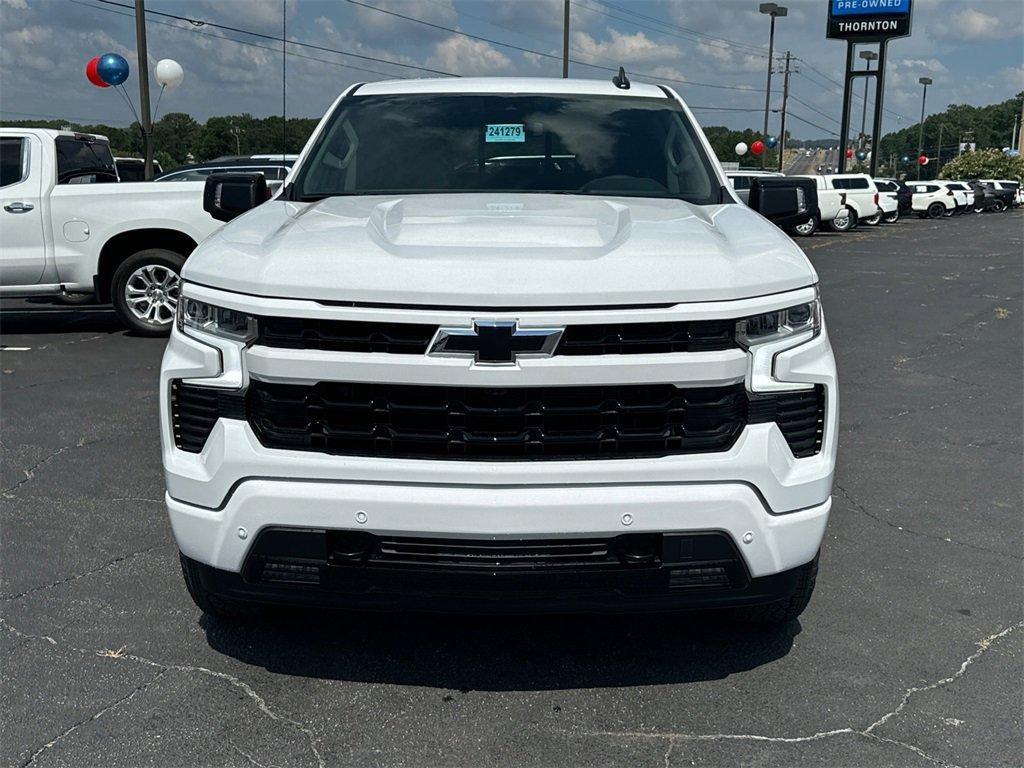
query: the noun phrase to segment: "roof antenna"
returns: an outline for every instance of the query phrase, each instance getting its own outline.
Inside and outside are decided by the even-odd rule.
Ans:
[[[618,88],[624,90],[629,90],[631,84],[625,72],[624,68],[620,66],[617,75],[613,76],[612,81],[613,85]]]

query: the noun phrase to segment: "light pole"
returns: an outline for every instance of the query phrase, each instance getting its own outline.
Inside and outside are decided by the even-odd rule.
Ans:
[[[928,77],[920,77],[919,82],[923,87],[921,115],[919,130],[918,157],[918,163],[917,180],[920,181],[921,179],[922,166],[919,159],[923,150],[923,127],[925,112],[925,104],[927,87],[933,83],[932,79]]]
[[[765,103],[763,129],[763,137],[767,139],[768,131],[768,124],[770,105],[771,81],[773,65],[773,54],[775,23],[777,17],[785,17],[788,13],[788,9],[773,2],[760,3],[759,9],[760,13],[770,15],[771,19],[770,26],[770,32]],[[761,167],[765,168],[765,153],[761,154]]]
[[[866,122],[866,111],[867,107],[869,78],[865,75],[864,80],[864,100],[862,114],[862,125],[860,135],[860,149],[864,149]],[[872,51],[861,51],[858,56],[865,60],[865,72],[870,72],[871,62],[878,59],[878,54]]]

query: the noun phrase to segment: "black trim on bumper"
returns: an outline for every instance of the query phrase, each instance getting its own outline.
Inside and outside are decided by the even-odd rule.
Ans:
[[[624,613],[717,608],[768,603],[788,598],[796,588],[800,568],[751,579],[732,539],[722,532],[625,535],[603,539],[455,540],[379,537],[354,532],[301,529],[268,529],[258,537],[240,574],[198,564],[202,586],[216,596],[246,602],[366,610],[462,613]]]

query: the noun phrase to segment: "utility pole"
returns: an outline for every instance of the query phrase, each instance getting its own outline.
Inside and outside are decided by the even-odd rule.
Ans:
[[[937,154],[935,172],[936,178],[938,178],[939,171],[941,167],[941,157],[942,141],[944,126],[944,124],[940,124],[939,133],[939,138],[937,150]]]
[[[922,166],[919,159],[923,151],[923,133],[927,87],[934,82],[932,79],[927,77],[920,77],[919,82],[923,87],[921,114],[919,129],[918,156],[917,161],[917,180],[921,181]]]
[[[785,57],[784,83],[781,116],[780,134],[778,144],[778,169],[781,173],[783,169],[784,154],[786,143],[786,126],[787,106],[789,89],[790,77],[791,51],[787,51]]]
[[[140,108],[144,146],[144,178],[150,181],[153,177],[153,158],[152,129],[148,72],[148,59],[146,35],[144,0],[135,0],[135,14],[137,41],[137,64],[139,72]]]
[[[570,0],[564,0],[563,21],[563,50],[562,73],[562,78],[567,79],[569,75],[569,40],[570,18]]]
[[[788,9],[773,2],[759,4],[759,12],[771,16],[766,89],[763,128],[763,139],[768,137],[768,125],[770,106],[771,80],[774,61],[773,54],[775,26],[776,18],[780,16],[787,16]],[[765,169],[765,153],[761,154],[761,168]]]
[[[1014,123],[1012,136],[1010,146],[1012,148],[1016,148],[1018,141],[1018,122],[1019,118],[1015,113],[1014,119]]]
[[[1022,104],[1021,119],[1022,129],[1019,131],[1017,139],[1017,148],[1020,153],[1024,155],[1024,104]]]

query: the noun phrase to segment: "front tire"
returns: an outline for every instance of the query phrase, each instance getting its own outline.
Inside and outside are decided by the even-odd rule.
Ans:
[[[111,298],[114,309],[119,318],[129,329],[143,336],[165,336],[169,334],[173,323],[180,290],[180,272],[186,257],[176,252],[164,249],[147,249],[138,252],[124,260],[114,273],[111,285]]]
[[[945,206],[939,202],[935,202],[930,204],[927,210],[928,217],[932,219],[937,219],[942,217],[945,213]]]
[[[899,219],[901,217],[898,209],[890,213],[884,215],[883,220],[885,223],[890,224],[896,223]]]
[[[819,225],[819,220],[817,216],[812,216],[808,221],[796,226],[792,227],[790,231],[792,235],[803,237],[808,237],[814,234]]]
[[[787,624],[799,617],[808,605],[814,590],[818,570],[819,554],[812,561],[799,569],[795,590],[787,598],[766,604],[747,606],[730,609],[729,615],[732,620],[741,623],[767,626]]]
[[[1006,211],[1008,206],[1005,201],[1000,199],[996,200],[991,209],[996,212],[1001,213]]]
[[[831,229],[837,232],[847,232],[855,226],[856,216],[851,210],[847,209],[835,217],[829,225]],[[843,214],[845,211],[845,217]]]
[[[179,552],[179,556],[182,572],[186,587],[193,601],[202,612],[223,621],[236,622],[260,618],[266,612],[262,605],[234,600],[214,594],[204,586],[200,564]]]

